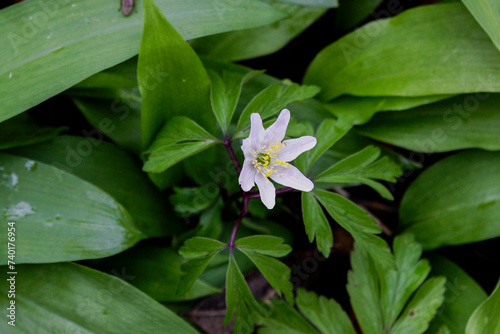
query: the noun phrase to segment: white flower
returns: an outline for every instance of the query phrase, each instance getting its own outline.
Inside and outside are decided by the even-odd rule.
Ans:
[[[294,166],[288,163],[296,158],[302,153],[311,149],[316,145],[316,138],[309,136],[305,136],[295,139],[291,139],[283,141],[290,118],[290,111],[284,108],[281,112],[276,122],[266,129],[264,129],[260,115],[256,113],[251,114],[251,126],[249,138],[243,140],[242,147],[245,157],[243,167],[239,177],[239,183],[245,192],[249,191],[256,183],[259,189],[261,200],[268,209],[274,208],[276,195],[274,185],[269,180],[269,178],[278,183],[299,190],[309,192],[314,188],[313,182],[307,178]]]

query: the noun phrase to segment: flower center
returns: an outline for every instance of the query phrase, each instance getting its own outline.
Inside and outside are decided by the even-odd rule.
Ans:
[[[274,142],[269,145],[263,145],[259,152],[253,151],[252,152],[254,155],[254,159],[252,162],[253,166],[257,169],[258,172],[267,178],[274,173],[279,173],[275,168],[274,170],[275,165],[280,165],[288,169],[289,165],[286,161],[277,160],[276,157],[279,151],[286,146],[279,141]],[[283,174],[277,174],[277,176],[281,176]]]

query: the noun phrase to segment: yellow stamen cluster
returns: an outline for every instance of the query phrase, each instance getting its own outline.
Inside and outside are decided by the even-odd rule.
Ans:
[[[254,155],[254,159],[252,162],[253,166],[257,169],[257,171],[263,175],[267,178],[274,173],[278,173],[278,171],[274,169],[274,165],[280,165],[288,169],[289,165],[287,162],[275,159],[279,151],[285,147],[285,145],[279,141],[274,142],[269,145],[263,145],[259,152],[253,151],[252,152]],[[284,174],[277,174],[277,176],[281,176]]]

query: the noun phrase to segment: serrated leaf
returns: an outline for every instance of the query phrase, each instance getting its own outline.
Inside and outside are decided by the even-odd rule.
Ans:
[[[247,250],[265,255],[276,257],[282,257],[290,253],[291,249],[290,245],[283,244],[284,239],[277,237],[265,235],[256,235],[252,236],[246,237],[236,240],[235,244],[239,250]]]
[[[225,248],[226,244],[214,239],[205,238],[201,237],[195,237],[186,241],[179,251],[182,256],[186,258],[193,258],[205,256],[209,255],[210,253],[222,251]]]
[[[318,296],[313,292],[307,292],[303,289],[298,289],[296,301],[298,308],[302,314],[324,334],[354,334],[356,333],[348,316],[339,304],[333,299],[329,299],[323,296]]]
[[[319,88],[315,86],[301,86],[297,84],[285,85],[278,83],[268,87],[253,98],[243,111],[238,121],[236,133],[249,127],[250,123],[250,115],[253,113],[259,113],[263,120],[273,115],[282,109],[288,104],[293,102],[310,98],[314,96],[319,92]]]
[[[358,241],[359,245],[365,249],[376,261],[387,267],[392,267],[394,262],[387,244],[383,239],[373,235],[381,232],[380,227],[376,224],[375,220],[371,217],[363,210],[356,205],[340,195],[330,192],[322,190],[315,190],[314,193],[319,201],[325,208],[330,215]]]
[[[496,334],[500,332],[500,280],[499,281],[496,287],[488,299],[481,304],[472,315],[468,321],[465,333],[468,334]]]
[[[211,80],[211,99],[212,109],[223,132],[225,134],[232,118],[240,96],[242,87],[245,83],[264,71],[250,71],[243,75],[237,72],[222,70],[222,77],[214,71],[210,70],[208,72]]]
[[[392,182],[396,182],[396,177],[402,176],[402,171],[400,167],[386,156],[376,161],[380,154],[380,149],[374,146],[369,146],[361,151],[351,155],[331,167],[320,174],[315,180],[317,182],[332,182],[336,183],[349,182],[359,182],[369,186],[378,192],[383,197],[392,201],[393,197],[389,190],[379,183],[370,179],[384,180]]]
[[[310,244],[316,239],[317,246],[320,252],[327,258],[330,254],[331,248],[333,245],[333,234],[330,225],[319,204],[311,192],[303,192],[301,196],[302,206],[302,212],[305,229],[309,239]]]
[[[230,256],[226,282],[226,298],[227,312],[224,321],[224,326],[228,325],[231,320],[235,317],[234,328],[234,333],[251,333],[253,330],[253,319],[260,315],[264,314],[264,308],[255,300],[237,264],[233,255],[231,254]]]
[[[263,325],[266,327],[259,328],[258,333],[261,334],[320,334],[303,316],[287,303],[282,300],[275,299],[271,299],[271,312],[265,317],[259,320],[259,325]]]

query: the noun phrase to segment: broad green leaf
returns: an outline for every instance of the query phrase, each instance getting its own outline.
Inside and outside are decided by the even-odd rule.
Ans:
[[[324,14],[326,10],[319,8],[308,8],[290,4],[280,3],[272,1],[266,1],[276,9],[288,16],[277,22],[263,26],[255,28],[239,30],[203,37],[195,40],[192,43],[193,48],[200,54],[216,59],[230,61],[242,60],[270,54],[277,51],[282,48],[312,24]]]
[[[0,121],[10,118],[71,87],[89,76],[126,60],[138,53],[143,27],[143,1],[136,1],[137,12],[127,17],[117,10],[118,4],[113,1],[89,0],[76,0],[72,2],[66,1],[54,2],[27,1],[10,6],[0,11],[0,28],[1,33],[0,48],[5,52],[0,61]],[[285,16],[273,7],[256,0],[250,0],[243,2],[224,2],[215,7],[212,1],[198,0],[156,0],[157,4],[184,38],[189,39],[227,31],[250,28],[271,23]]]
[[[283,243],[284,239],[282,238],[266,235],[255,235],[253,236],[245,237],[237,240],[235,243],[236,247],[242,251],[245,250],[265,255],[276,257],[281,257],[285,256],[290,253],[291,247]]]
[[[210,89],[210,80],[203,65],[196,54],[189,45],[167,20],[156,6],[152,0],[145,0],[144,15],[144,32],[142,37],[137,69],[139,86],[143,98],[141,114],[142,144],[144,149],[148,148],[154,137],[166,120],[174,116],[187,116],[211,132],[215,131],[215,119],[210,111],[209,93]]]
[[[176,291],[181,281],[183,274],[181,267],[183,259],[175,250],[169,247],[147,246],[142,248],[136,247],[131,249],[118,255],[107,259],[104,263],[99,265],[99,269],[106,272],[116,273],[121,271],[125,277],[130,279],[128,282],[159,302],[176,302],[196,299],[220,292],[221,291],[200,279],[196,280],[189,290],[184,295],[179,296]]]
[[[287,303],[282,300],[271,299],[271,309],[265,318],[259,320],[259,325],[263,325],[266,327],[259,328],[258,333],[261,334],[320,334],[310,323],[305,320],[303,316]]]
[[[317,246],[320,252],[327,258],[330,254],[331,248],[333,245],[333,234],[329,223],[321,207],[311,192],[303,192],[301,196],[302,206],[302,212],[305,229],[310,243],[311,243],[316,239]]]
[[[23,114],[4,122],[0,123],[0,149],[5,149],[14,147],[30,145],[47,140],[56,136],[67,128],[63,127],[54,128],[50,127],[44,127],[40,126],[26,114]]]
[[[203,141],[212,142],[217,139],[199,125],[189,118],[184,116],[175,116],[168,119],[168,120],[158,133],[150,147],[144,153],[150,153],[171,145],[183,142],[188,142]]]
[[[393,266],[393,260],[388,246],[384,240],[374,235],[381,232],[380,227],[376,224],[375,220],[371,217],[363,210],[356,205],[340,195],[323,190],[315,190],[314,193],[319,202],[323,205],[332,218],[350,233],[359,244],[359,246],[366,250],[373,258],[384,266],[389,267]]]
[[[332,182],[336,183],[351,182],[358,182],[363,183],[371,187],[375,190],[383,197],[392,201],[393,197],[389,190],[379,183],[371,179],[382,180],[392,182],[396,182],[396,177],[401,176],[402,172],[400,167],[386,156],[378,160],[377,159],[380,155],[380,149],[374,146],[369,146],[364,149],[344,159],[331,167],[319,175],[315,180],[317,182]]]
[[[473,280],[470,276],[454,263],[441,256],[431,254],[428,258],[432,266],[431,275],[436,276],[442,276],[446,277],[446,289],[444,302],[441,308],[432,322],[427,333],[439,333],[440,328],[446,327],[451,333],[465,333],[468,320],[477,307],[487,298],[487,295],[478,283]]]
[[[500,332],[500,280],[499,281],[495,289],[488,299],[481,304],[476,310],[468,321],[465,333],[468,334],[496,334]]]
[[[500,2],[493,0],[461,0],[464,4],[481,26],[484,29],[498,49],[500,50]]]
[[[285,85],[278,83],[268,87],[253,98],[243,111],[238,121],[236,132],[244,130],[250,126],[250,115],[253,113],[259,113],[263,120],[273,115],[282,109],[288,104],[296,101],[310,98],[316,95],[319,91],[318,87],[312,86],[301,86],[297,84]]]
[[[239,268],[233,255],[231,254],[230,256],[226,282],[226,302],[227,312],[224,321],[224,326],[228,325],[231,320],[235,317],[234,326],[234,333],[253,333],[253,319],[265,313],[264,309],[254,298]]]
[[[304,6],[313,7],[326,8],[330,8],[337,7],[338,5],[338,1],[336,0],[276,0],[280,2],[294,4]]]
[[[464,244],[500,236],[500,184],[495,181],[500,179],[500,153],[475,150],[470,150],[453,155],[438,162],[426,170],[410,185],[401,202],[400,213],[400,222],[407,232],[414,234],[418,241],[422,243],[425,249],[433,249],[446,245]]]
[[[297,293],[297,298],[296,300],[298,308],[304,316],[318,328],[322,333],[329,334],[354,334],[356,333],[348,316],[339,304],[333,299],[329,299],[323,296],[318,296],[313,292],[307,292],[300,288]]]
[[[15,333],[108,333],[112,334],[127,333],[149,334],[154,333],[177,333],[194,334],[198,332],[187,324],[184,320],[168,309],[121,279],[80,265],[69,263],[52,264],[22,265],[17,267],[17,283],[24,288],[16,290],[16,322]],[[5,333],[12,333],[12,328],[4,318],[0,325],[0,332]],[[0,305],[6,310],[9,301],[6,293],[0,296]],[[1,280],[0,285],[2,291],[8,291],[8,284],[7,280]]]
[[[103,141],[103,135],[96,130],[92,130],[84,133],[89,137],[61,136],[40,144],[8,150],[8,153],[48,164],[80,178],[98,187],[110,195],[124,206],[132,217],[136,226],[145,234],[150,237],[167,236],[182,231],[184,223],[174,216],[171,207],[165,204],[165,200],[160,193],[149,181],[147,177],[140,168],[140,161],[122,150],[115,145]]]
[[[54,166],[20,157],[1,153],[0,158],[1,175],[0,210],[4,221],[14,221],[16,225],[16,263],[33,263],[56,262],[100,258],[112,255],[132,246],[145,236],[136,228],[130,215],[122,205],[101,189]],[[7,228],[0,232],[0,243],[2,251],[7,252]],[[0,259],[0,264],[5,264],[8,258]]]
[[[341,31],[346,31],[354,27],[359,23],[363,21],[373,11],[382,3],[382,0],[339,0],[339,5],[337,10],[336,15],[335,23],[337,28]],[[401,11],[403,8],[400,3],[396,3],[398,4],[396,8],[391,8],[394,15],[396,10]],[[386,17],[392,14],[386,10]],[[374,14],[371,16],[377,18]]]
[[[147,161],[144,165],[143,171],[154,173],[160,173],[164,171],[179,162],[185,159],[203,151],[216,143],[213,141],[194,141],[192,142],[188,142],[161,147],[150,154]]]
[[[458,96],[447,100],[405,111],[394,111],[377,114],[370,122],[363,126],[357,128],[358,132],[371,138],[415,151],[428,153],[443,152],[467,148],[480,148],[488,150],[500,150],[500,141],[498,135],[498,129],[500,125],[500,117],[497,107],[500,102],[500,94],[478,93]]]
[[[291,273],[291,269],[280,261],[265,255],[263,255],[254,250],[242,248],[238,249],[247,256],[256,266],[271,286],[275,289],[279,296],[284,297],[289,303],[293,303],[293,286],[290,281]]]
[[[223,71],[221,77],[214,71],[208,71],[211,81],[211,99],[212,109],[223,132],[226,133],[232,118],[240,96],[242,87],[245,83],[264,71],[251,71],[242,76],[240,73],[231,71]]]
[[[450,97],[453,95],[436,95],[428,96],[406,97],[391,96],[379,97],[363,97],[348,95],[343,95],[324,105],[329,111],[337,117],[347,120],[352,124],[357,125],[363,124],[369,121],[377,112],[384,111],[405,110],[419,106],[436,102]]]
[[[429,323],[434,317],[444,300],[445,284],[446,280],[442,277],[435,277],[429,279],[420,287],[412,298],[396,323],[392,327],[391,333],[397,334],[416,333],[414,334],[424,333],[427,328]]]
[[[333,43],[318,54],[305,75],[304,83],[318,85],[321,89],[320,100],[327,101],[344,94],[363,96],[420,96],[467,93],[483,91],[495,92],[500,90],[500,54],[489,38],[462,4],[457,3],[422,6],[404,12],[394,18],[374,21]]]

